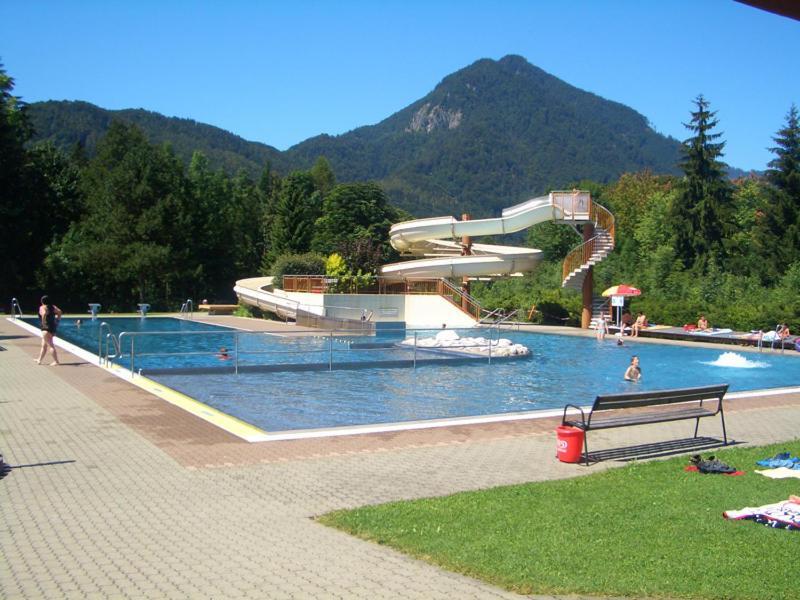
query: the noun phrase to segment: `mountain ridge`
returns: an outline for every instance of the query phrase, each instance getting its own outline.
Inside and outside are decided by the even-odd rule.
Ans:
[[[250,142],[213,126],[138,109],[108,111],[84,102],[50,101],[28,105],[39,140],[50,139],[63,148],[82,142],[89,152],[113,117],[137,123],[154,143],[169,142],[186,163],[195,149],[205,152],[212,166],[230,171],[242,168],[256,178],[267,161],[280,173],[309,168],[320,155],[328,159],[339,181],[375,180],[382,184],[393,203],[420,216],[470,211],[476,216],[490,215],[524,198],[586,179],[607,183],[625,172],[649,169],[657,173],[679,173],[680,143],[655,131],[643,115],[626,106],[572,86],[528,62],[523,56],[509,55],[497,60],[483,58],[443,78],[428,94],[375,124],[362,126],[340,135],[316,135],[283,151],[258,142]]]

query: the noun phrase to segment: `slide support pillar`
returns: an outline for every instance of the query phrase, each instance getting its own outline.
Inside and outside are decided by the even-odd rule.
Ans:
[[[462,236],[461,242],[462,246],[462,256],[468,256],[472,254],[471,249],[472,243],[471,236]],[[470,282],[469,277],[462,277],[461,290],[468,295],[470,292]],[[468,310],[467,298],[462,295],[461,300],[463,310]],[[461,220],[464,221],[468,221],[472,219],[469,213],[463,213]]]
[[[583,281],[582,290],[582,303],[581,328],[588,329],[591,322],[592,314],[593,290],[593,267],[590,266]],[[583,226],[583,237],[584,243],[589,241],[594,235],[594,225],[590,223]]]

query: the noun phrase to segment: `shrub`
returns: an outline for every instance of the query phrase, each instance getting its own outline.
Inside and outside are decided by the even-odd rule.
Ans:
[[[325,257],[315,253],[307,253],[303,254],[285,254],[278,257],[273,264],[271,273],[275,278],[276,285],[282,286],[282,280],[284,275],[320,275],[325,273]]]

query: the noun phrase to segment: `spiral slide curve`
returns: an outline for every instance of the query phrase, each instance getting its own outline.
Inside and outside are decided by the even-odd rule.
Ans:
[[[400,278],[417,277],[426,278],[476,276],[498,276],[533,270],[542,258],[542,250],[520,247],[479,244],[471,244],[471,255],[461,256],[462,245],[454,240],[466,236],[476,236],[495,235],[516,232],[546,221],[568,221],[572,223],[584,221],[583,215],[570,214],[561,202],[554,202],[554,192],[545,196],[537,197],[503,210],[500,217],[465,221],[458,220],[453,217],[440,217],[407,221],[393,225],[390,231],[390,241],[393,247],[404,254],[426,258],[385,265],[382,269],[383,276]]]

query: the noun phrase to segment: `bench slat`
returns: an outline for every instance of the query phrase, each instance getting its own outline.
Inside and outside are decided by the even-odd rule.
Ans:
[[[698,388],[685,388],[679,389],[597,396],[592,408],[592,412],[598,411],[661,405],[706,400],[721,400],[727,390],[728,384],[709,386]]]
[[[702,409],[696,409],[692,410],[672,411],[656,413],[644,413],[640,414],[615,417],[593,418],[590,423],[585,426],[581,421],[569,420],[566,424],[582,429],[603,429],[643,424],[666,422],[672,421],[715,416],[718,412]]]

